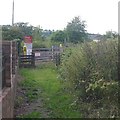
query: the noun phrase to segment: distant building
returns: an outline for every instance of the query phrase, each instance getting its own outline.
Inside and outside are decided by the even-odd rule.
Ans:
[[[98,42],[98,41],[103,40],[103,35],[99,34],[90,34],[89,32],[88,37],[88,39]]]
[[[95,42],[99,42],[101,40],[92,40]]]

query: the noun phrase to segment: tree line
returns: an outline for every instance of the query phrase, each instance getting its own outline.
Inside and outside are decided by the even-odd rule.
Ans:
[[[50,39],[52,41],[64,43],[67,42],[76,43],[80,43],[86,41],[84,40],[89,40],[88,33],[86,29],[87,23],[86,25],[86,21],[82,20],[78,15],[78,17],[74,17],[67,25],[64,29],[65,30],[55,30],[57,31],[51,30],[43,30],[41,26],[34,27],[34,26],[28,24],[30,23],[18,22],[20,23],[15,23],[14,26],[8,25],[3,25],[2,28],[2,36],[3,40],[11,40],[18,39],[23,40],[24,38],[24,36],[29,35],[33,36],[33,40],[38,41],[45,41],[46,39]],[[117,37],[117,32],[107,31],[105,35],[103,36],[106,40],[106,38]]]

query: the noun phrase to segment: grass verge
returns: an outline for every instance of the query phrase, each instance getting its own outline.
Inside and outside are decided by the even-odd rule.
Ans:
[[[41,116],[39,112],[32,112],[26,115],[21,115],[16,118],[40,118],[40,116]]]
[[[79,112],[80,111],[77,111],[75,106],[72,104],[74,100],[74,96],[73,96],[69,94],[63,90],[63,86],[64,86],[61,81],[58,77],[57,71],[53,66],[49,65],[44,68],[43,66],[40,66],[35,69],[21,69],[20,72],[24,79],[20,84],[23,87],[27,89],[28,88],[29,88],[26,93],[26,94],[30,101],[34,100],[35,99],[39,99],[39,97],[42,97],[44,99],[44,103],[45,107],[52,111],[50,117],[51,118],[80,118],[81,116]],[[34,94],[34,91],[38,89],[41,89],[42,91],[42,93],[40,93]]]

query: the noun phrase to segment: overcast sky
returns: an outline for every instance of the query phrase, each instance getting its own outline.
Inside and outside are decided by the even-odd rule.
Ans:
[[[39,25],[44,29],[58,30],[56,29],[62,30],[66,27],[67,23],[71,21],[75,16],[80,16],[82,20],[85,20],[87,24],[87,31],[91,33],[98,33],[103,34],[107,31],[109,30],[118,31],[118,1],[120,0],[14,0],[15,1],[15,17],[14,21],[17,22],[29,22],[30,24],[35,26]],[[12,24],[12,0],[0,0],[0,25]]]

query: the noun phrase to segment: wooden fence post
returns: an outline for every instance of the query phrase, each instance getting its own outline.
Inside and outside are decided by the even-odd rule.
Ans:
[[[16,44],[14,40],[12,43],[12,74],[15,74],[15,70],[16,62],[16,45],[14,44]]]
[[[12,73],[11,69],[12,71],[11,66],[12,68],[11,63],[11,56],[12,58],[11,53],[11,42],[9,41],[4,41],[2,45],[3,45],[2,48],[3,53],[4,57],[4,59],[5,65],[4,63],[5,70],[5,74],[6,86],[9,87],[11,86],[11,73]]]
[[[54,46],[52,46],[52,61],[54,61]]]
[[[5,75],[5,57],[6,56],[2,55],[2,90],[4,88],[6,84]]]
[[[32,66],[35,67],[35,53],[32,53]]]

